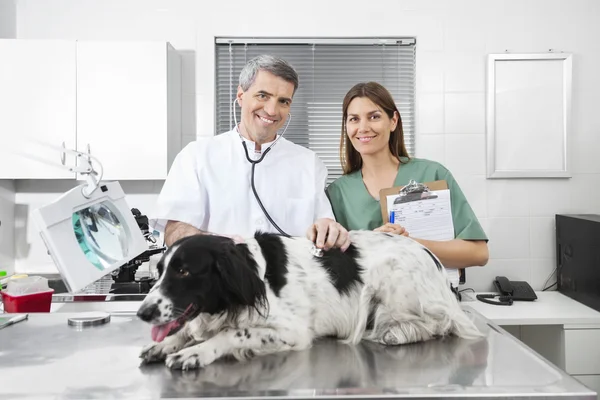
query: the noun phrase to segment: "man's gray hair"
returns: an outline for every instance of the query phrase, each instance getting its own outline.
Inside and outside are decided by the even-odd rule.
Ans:
[[[254,82],[259,71],[262,70],[266,71],[291,83],[294,85],[294,94],[299,85],[299,80],[297,72],[294,69],[288,62],[283,59],[269,55],[260,55],[250,60],[244,67],[241,72],[239,78],[239,84],[243,91],[247,91]]]

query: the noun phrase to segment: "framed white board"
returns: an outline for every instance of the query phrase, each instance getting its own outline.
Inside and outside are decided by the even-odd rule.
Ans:
[[[486,123],[487,161],[487,178],[571,178],[570,166],[569,143],[571,112],[572,64],[572,55],[565,53],[515,54],[488,54]]]

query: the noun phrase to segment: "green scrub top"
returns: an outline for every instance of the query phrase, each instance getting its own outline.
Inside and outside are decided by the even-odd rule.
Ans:
[[[437,162],[424,159],[412,158],[407,161],[405,157],[400,165],[393,186],[404,186],[411,180],[421,183],[430,182],[438,180],[445,180],[450,191],[451,205],[455,238],[467,240],[489,240],[458,184],[448,169]],[[349,230],[372,230],[383,225],[380,203],[370,195],[362,179],[361,170],[345,175],[337,179],[328,186],[327,191],[337,222]]]

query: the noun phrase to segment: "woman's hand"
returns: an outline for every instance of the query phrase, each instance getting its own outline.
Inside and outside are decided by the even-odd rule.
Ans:
[[[383,232],[401,235],[404,236],[409,236],[409,232],[407,232],[405,228],[397,224],[387,223],[382,226],[378,228],[374,229],[374,231]]]

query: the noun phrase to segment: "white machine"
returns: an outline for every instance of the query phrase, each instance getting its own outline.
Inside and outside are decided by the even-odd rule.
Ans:
[[[40,231],[41,236],[69,291],[75,293],[125,264],[148,249],[146,241],[125,199],[125,194],[118,182],[101,183],[102,175],[102,167],[99,161],[91,155],[72,150],[60,149],[65,153],[76,154],[79,161],[78,166],[67,167],[70,171],[86,175],[86,182],[66,192],[55,201],[33,211],[32,216]],[[95,172],[92,160],[98,165],[101,173]]]

